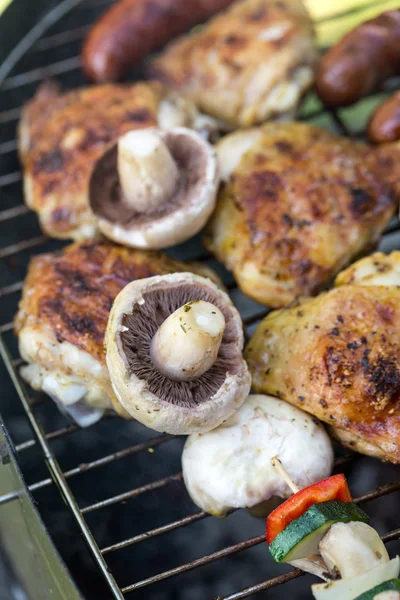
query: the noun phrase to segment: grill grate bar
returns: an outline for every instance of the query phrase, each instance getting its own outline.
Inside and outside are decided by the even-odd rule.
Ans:
[[[2,176],[0,176],[0,188],[13,184],[21,180],[22,177],[20,171],[15,171]]]
[[[103,554],[122,549],[130,545],[141,542],[156,536],[179,528],[187,525],[193,522],[201,520],[210,516],[209,514],[202,511],[192,514],[180,519],[138,535],[134,536],[123,541],[106,547],[100,550]]]
[[[1,211],[0,214],[0,222],[1,222],[15,218],[28,213],[30,212],[28,207],[25,205],[18,205],[18,206],[5,210]]]
[[[240,591],[224,597],[218,597],[213,600],[241,600],[262,591],[265,591],[271,588],[287,582],[301,576],[306,574],[297,568],[283,575],[275,577],[255,585],[246,588]],[[400,528],[399,528],[381,536],[382,541],[385,543],[400,539]]]
[[[19,281],[17,282],[0,288],[0,297],[6,296],[21,291],[23,286],[23,281]]]
[[[265,591],[272,588],[286,583],[301,576],[305,576],[305,573],[297,568],[282,575],[274,577],[268,580],[258,584],[254,585],[243,590],[239,592],[234,593],[228,596],[215,598],[215,600],[241,600],[262,591]]]
[[[45,436],[47,440],[53,440],[64,436],[72,433],[80,429],[79,425],[72,424],[67,426],[51,432],[47,433]],[[18,452],[22,451],[36,445],[36,440],[30,439],[20,444],[16,445],[15,449]],[[29,403],[32,404],[32,402]]]
[[[22,107],[23,106],[19,106],[19,107],[4,111],[0,111],[0,123],[7,123],[11,121],[16,120],[19,118]]]
[[[33,50],[40,51],[47,50],[51,48],[55,48],[73,41],[82,40],[86,34],[91,28],[91,26],[84,26],[53,35],[46,36],[40,40],[33,46]]]
[[[13,328],[13,322],[9,322],[0,326],[0,334],[2,334],[12,330]]]
[[[182,481],[182,473],[177,473],[177,474],[170,476],[161,479],[120,494],[87,506],[81,509],[82,514],[86,514],[95,510],[109,506],[135,497],[141,494],[155,490],[175,481]]]
[[[87,463],[83,463],[63,473],[64,478],[67,479],[74,476],[105,465],[130,455],[152,447],[158,446],[170,440],[172,436],[164,435],[146,442],[135,445],[108,455],[94,461]],[[47,487],[53,483],[52,478],[46,478],[44,479],[29,485],[28,488],[31,492]],[[18,492],[2,495],[0,498],[0,505],[5,503],[18,497]],[[77,427],[74,429],[66,431],[67,428],[57,436],[59,437],[81,428]],[[47,435],[45,439],[50,439]]]
[[[123,594],[139,589],[168,578],[204,565],[219,559],[247,549],[259,544],[265,540],[265,535],[262,534],[220,550],[174,568],[163,572],[125,587],[121,590]]]
[[[37,68],[5,79],[2,85],[2,90],[11,90],[35,82],[44,80],[50,76],[58,75],[73,71],[79,68],[81,63],[80,55],[56,62],[46,66]]]
[[[16,139],[12,139],[12,140],[0,144],[0,155],[15,151],[17,148],[17,143]]]
[[[16,254],[21,251],[35,247],[44,243],[49,239],[45,236],[41,235],[33,238],[28,239],[15,244],[10,245],[0,249],[0,259]]]

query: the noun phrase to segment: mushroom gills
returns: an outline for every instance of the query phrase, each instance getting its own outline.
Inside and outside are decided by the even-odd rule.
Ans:
[[[97,219],[99,229],[104,235],[117,242],[131,247],[156,249],[165,248],[185,241],[200,231],[214,210],[219,179],[216,155],[212,146],[195,131],[181,127],[169,131],[153,128],[131,131],[120,137],[118,141],[108,148],[97,161],[92,171],[89,186],[89,196],[90,206]]]
[[[154,364],[166,377],[176,381],[185,381],[198,378],[211,368],[217,358],[226,324],[222,312],[214,304],[200,300],[190,302],[179,308],[165,320],[157,331],[151,343],[150,353]]]
[[[123,319],[120,340],[131,372],[136,374],[138,378],[146,381],[150,392],[165,401],[182,406],[193,407],[206,401],[215,394],[224,383],[227,373],[236,373],[240,367],[236,357],[236,343],[235,328],[230,311],[226,310],[217,294],[210,288],[205,289],[199,283],[183,284],[154,287],[143,294],[143,302],[134,306],[131,314],[127,314]],[[189,340],[190,331],[186,330],[186,335],[180,326],[186,321],[179,322],[179,318],[189,317],[191,311],[185,313],[185,307],[192,307],[199,303],[199,316],[205,305],[208,311],[212,305],[219,322],[224,321],[225,327],[219,332],[221,336],[219,350],[214,363],[203,372],[186,380],[182,371],[182,366],[188,357],[185,353],[188,344],[191,348],[191,341],[182,346],[182,340]],[[171,334],[170,323],[174,323],[172,331],[181,331],[179,342],[171,342],[171,347],[166,349],[171,359],[170,370],[166,369],[164,364],[160,366],[160,359],[156,355],[168,340]]]

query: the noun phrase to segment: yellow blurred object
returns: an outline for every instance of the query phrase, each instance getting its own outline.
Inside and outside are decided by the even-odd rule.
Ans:
[[[303,0],[316,24],[317,43],[319,47],[326,47],[330,46],[340,39],[344,34],[358,25],[370,19],[387,10],[400,8],[400,0],[381,0],[372,5],[369,0]]]
[[[10,4],[11,0],[0,0],[0,14],[4,11],[6,7]]]

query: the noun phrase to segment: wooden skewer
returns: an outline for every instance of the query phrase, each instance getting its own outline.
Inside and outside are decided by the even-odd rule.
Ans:
[[[283,466],[281,462],[277,456],[276,456],[271,459],[271,464],[288,485],[294,494],[298,492],[300,489],[291,478],[290,476]]]

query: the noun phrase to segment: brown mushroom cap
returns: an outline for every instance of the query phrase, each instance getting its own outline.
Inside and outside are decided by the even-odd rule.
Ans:
[[[214,209],[218,184],[218,173],[216,157],[213,147],[197,133],[185,128],[177,128],[170,131],[153,130],[159,135],[169,150],[179,169],[180,181],[175,193],[164,203],[151,211],[138,212],[127,202],[120,184],[118,169],[118,142],[109,147],[96,163],[91,176],[89,187],[89,198],[91,209],[98,219],[98,226],[104,235],[115,241],[131,247],[159,249],[180,243],[193,236],[203,228]]]
[[[240,316],[227,295],[209,280],[189,273],[177,273],[133,282],[124,288],[115,301],[111,313],[106,336],[107,362],[114,391],[124,408],[136,419],[155,430],[178,434],[185,434],[207,431],[217,426],[234,413],[247,397],[251,383],[246,364],[242,356],[243,334]],[[175,310],[188,303],[197,300],[211,302],[220,309],[225,318],[226,326],[216,361],[212,367],[198,378],[187,381],[173,381],[158,370],[151,358],[150,346],[157,329]]]

